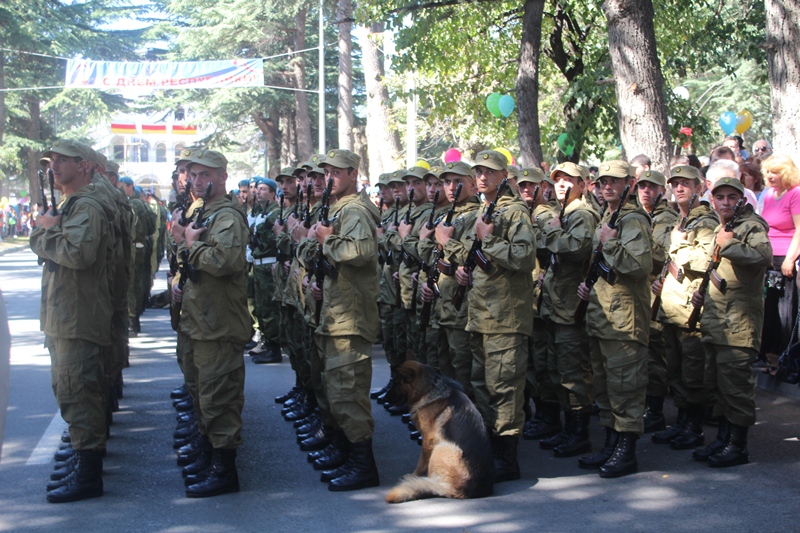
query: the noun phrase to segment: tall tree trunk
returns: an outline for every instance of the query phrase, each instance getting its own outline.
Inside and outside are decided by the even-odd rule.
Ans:
[[[295,120],[294,113],[289,114],[281,117],[280,123],[281,131],[281,155],[280,159],[282,168],[297,165],[297,158]]]
[[[27,148],[27,161],[28,191],[38,191],[38,176],[37,172],[39,168],[38,162],[39,158],[38,143],[41,139],[40,106],[40,102],[37,95],[33,94],[26,98],[29,110],[28,139],[34,143]]]
[[[342,149],[353,150],[354,146],[353,127],[353,86],[352,63],[352,42],[351,31],[353,18],[352,13],[352,0],[338,0],[337,18],[338,34],[339,67],[338,86],[338,104],[337,108],[338,120],[338,132],[339,144],[338,148]]]
[[[295,122],[297,153],[300,162],[309,160],[313,152],[313,148],[311,132],[311,125],[306,92],[294,92],[296,105]],[[305,49],[305,37],[307,8],[302,8],[295,17],[296,28],[294,45],[296,50]],[[303,54],[298,54],[292,61],[296,89],[306,89],[306,83],[305,62]]]
[[[402,148],[398,131],[391,126],[389,103],[389,93],[384,81],[385,73],[383,63],[383,56],[380,52],[383,40],[383,25],[378,23],[370,25],[367,37],[362,43],[362,65],[364,70],[366,89],[367,114],[366,137],[369,157],[368,170],[371,181],[376,181],[380,174],[395,170]]]
[[[6,121],[5,92],[0,91],[0,145],[4,144],[3,143]],[[5,89],[5,74],[4,51],[0,49],[0,89]]]
[[[800,163],[800,55],[797,50],[800,45],[800,2],[796,0],[766,0],[766,44],[769,73],[773,127],[773,148],[776,153],[782,153],[793,158],[796,163]]]
[[[545,0],[526,0],[524,6],[522,35],[518,69],[517,86],[518,130],[521,163],[527,166],[538,166],[543,160],[539,122],[538,104],[539,88],[539,61],[541,49],[541,27]]]
[[[668,172],[670,139],[663,91],[664,83],[656,49],[656,43],[653,22],[654,12],[651,0],[606,0],[602,6],[608,22],[609,49],[617,99],[620,134],[624,156],[630,158],[643,153],[652,159],[654,168],[663,172]]]
[[[266,152],[265,156],[268,162],[268,177],[275,178],[279,172],[280,168],[280,153],[281,146],[280,133],[277,119],[271,117],[277,117],[277,114],[271,113],[268,117],[259,112],[252,112],[252,116],[255,122],[264,135],[266,144]]]

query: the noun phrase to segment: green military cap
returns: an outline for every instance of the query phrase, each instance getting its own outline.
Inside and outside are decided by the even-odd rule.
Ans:
[[[389,174],[386,180],[387,185],[397,182],[401,183],[405,183],[403,178],[405,174],[405,170],[398,170]]]
[[[589,170],[582,166],[571,162],[562,162],[552,169],[550,173],[550,179],[553,184],[555,183],[554,176],[555,178],[556,173],[561,172],[573,177],[577,177],[585,181],[589,176]]]
[[[117,162],[108,160],[105,166],[107,173],[116,174],[118,174],[119,170],[119,165]]]
[[[628,178],[631,177],[631,170],[629,165],[626,161],[620,160],[613,160],[611,161],[603,162],[599,167],[598,178],[603,177]]]
[[[70,157],[79,157],[90,162],[95,162],[95,151],[87,145],[71,139],[59,139],[54,142],[51,149],[47,151],[43,154],[44,157],[52,159],[52,154],[58,154]]]
[[[96,151],[94,151],[94,159],[91,161],[96,165],[105,167],[108,161],[108,160],[105,155],[100,152]]]
[[[177,164],[185,161],[189,161],[193,152],[197,150],[196,149],[188,148],[184,148],[180,153],[175,163]]]
[[[387,181],[391,175],[391,173],[381,173],[379,176],[377,183],[378,186],[386,186],[388,185]]]
[[[673,178],[681,178],[694,179],[699,183],[703,181],[702,175],[699,170],[695,167],[688,165],[680,165],[673,167],[670,171],[670,180]]]
[[[302,165],[310,168],[319,167],[321,163],[325,158],[325,154],[321,153],[317,153],[319,154],[315,154],[306,162]]]
[[[307,170],[307,174],[319,174],[324,176],[325,172],[326,171],[318,166],[312,166]]]
[[[50,165],[51,161],[52,160],[48,157],[41,157],[39,160],[40,167],[41,166],[46,167]]]
[[[307,171],[307,167],[301,164],[302,165],[296,166],[292,172],[293,177],[294,176],[298,178],[301,173],[305,173]]]
[[[650,182],[663,187],[666,185],[666,177],[661,172],[654,170],[649,170],[642,172],[638,180],[640,182]]]
[[[530,182],[536,184],[540,183],[545,180],[544,174],[542,170],[534,167],[529,167],[527,168],[522,168],[518,173],[518,183]]]
[[[508,170],[508,160],[504,154],[493,150],[486,150],[478,153],[472,166],[473,170],[476,166],[481,166],[495,170]]]
[[[196,164],[202,165],[211,168],[217,168],[226,170],[228,162],[224,155],[218,151],[210,150],[202,150],[202,149],[192,153],[189,157],[189,165]]]
[[[331,150],[326,153],[323,160],[318,163],[318,166],[323,167],[327,165],[344,169],[351,168],[358,169],[360,162],[360,156],[357,154],[349,150],[339,149]]]
[[[426,180],[430,177],[435,177],[433,178],[439,179],[445,167],[441,165],[433,165],[424,175],[424,179]]]
[[[519,175],[519,169],[513,165],[509,165],[507,169],[509,179],[518,179]]]
[[[725,177],[717,180],[711,191],[713,195],[719,188],[724,187],[730,187],[735,189],[743,195],[745,194],[745,188],[743,182],[736,178]]]
[[[429,171],[429,169],[423,166],[414,166],[402,172],[402,179],[404,180],[409,177],[424,180],[426,175]]]
[[[446,174],[454,174],[474,178],[475,176],[475,172],[471,166],[467,163],[463,161],[459,161],[455,162],[452,162],[445,164],[439,176],[443,176]]]
[[[276,181],[280,182],[284,178],[293,178],[293,172],[295,171],[295,167],[284,167],[278,174],[276,177]]]

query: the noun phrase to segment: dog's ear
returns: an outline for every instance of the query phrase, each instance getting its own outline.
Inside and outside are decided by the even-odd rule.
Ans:
[[[401,383],[408,383],[414,378],[414,373],[413,369],[402,367],[404,366],[400,366],[395,368],[392,372],[393,377],[396,382]]]

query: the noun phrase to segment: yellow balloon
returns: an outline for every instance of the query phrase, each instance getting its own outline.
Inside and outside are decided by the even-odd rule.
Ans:
[[[425,170],[430,170],[431,168],[429,163],[428,163],[424,160],[418,160],[415,164],[416,167],[421,167],[427,169]]]
[[[748,130],[752,125],[754,118],[752,114],[749,110],[741,110],[737,116],[737,120],[736,133],[742,134]]]
[[[513,157],[509,150],[508,150],[504,148],[494,148],[493,150],[503,154],[507,159],[507,164],[511,165],[513,161]]]
[[[8,198],[6,197],[2,197],[0,200],[0,207],[6,207],[8,203]]]

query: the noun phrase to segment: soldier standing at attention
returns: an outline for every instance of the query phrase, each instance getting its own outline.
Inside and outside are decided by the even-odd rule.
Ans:
[[[50,352],[54,393],[63,418],[68,423],[72,447],[75,451],[74,470],[46,495],[50,503],[68,502],[103,496],[102,457],[106,447],[106,365],[113,364],[108,355],[112,340],[112,304],[109,271],[112,267],[111,225],[103,205],[96,198],[98,186],[92,183],[92,169],[93,151],[88,147],[71,140],[60,140],[44,156],[50,158],[55,181],[64,196],[57,216],[51,212],[39,215],[36,226],[30,238],[30,245],[33,252],[46,261],[42,279],[41,327],[46,336],[45,343]]]
[[[151,213],[149,209],[136,194],[133,180],[128,177],[121,177],[119,181],[119,187],[127,196],[134,214],[135,224],[135,231],[130,232],[133,243],[133,249],[131,255],[131,268],[128,298],[130,329],[130,336],[135,337],[142,331],[139,318],[143,311],[142,306],[143,277],[144,273],[146,256],[146,242],[149,238],[148,223]]]
[[[763,286],[766,268],[772,265],[772,249],[768,236],[768,223],[756,214],[750,204],[742,206],[729,232],[726,225],[732,221],[735,207],[745,194],[743,183],[735,178],[724,177],[718,180],[711,191],[715,209],[720,218],[721,225],[717,227],[714,241],[704,244],[707,257],[712,258],[717,247],[719,263],[705,293],[695,292],[691,304],[704,307],[699,321],[706,354],[706,384],[716,395],[714,415],[721,417],[716,440],[705,448],[697,450],[692,457],[699,461],[707,461],[711,467],[729,467],[749,462],[747,443],[748,430],[756,422],[754,365],[758,355],[764,316]]]
[[[600,424],[606,428],[606,441],[602,450],[579,460],[579,466],[586,468],[600,468],[600,477],[613,478],[636,472],[638,468],[635,453],[636,441],[643,431],[643,419],[647,381],[648,341],[650,329],[650,290],[648,279],[652,264],[650,217],[636,202],[627,202],[620,207],[622,194],[631,181],[631,169],[625,161],[617,160],[600,164],[597,185],[607,207],[594,240],[595,250],[601,250],[592,261],[603,261],[602,273],[592,289],[581,283],[578,289],[579,298],[588,301],[585,324],[589,335],[595,397],[600,410]],[[616,227],[609,227],[610,218],[619,210]]]
[[[246,217],[233,197],[225,194],[227,160],[220,152],[200,150],[193,153],[187,166],[196,195],[203,195],[211,183],[211,191],[200,219],[185,227],[173,223],[171,231],[179,251],[188,250],[189,277],[182,292],[173,285],[173,297],[183,302],[179,329],[186,337],[197,377],[198,401],[196,406],[201,436],[189,446],[196,450],[186,450],[186,456],[196,459],[185,468],[187,497],[206,497],[240,490],[235,461],[236,450],[242,441],[241,434],[245,376],[243,350],[249,337],[250,327],[246,297],[245,248],[248,238]]]
[[[692,201],[695,196],[699,199],[702,193],[702,176],[697,168],[687,165],[680,165],[671,169],[669,181],[679,209],[680,220],[671,232],[667,269],[664,276],[653,283],[653,291],[661,294],[661,302],[657,320],[662,323],[666,352],[666,383],[678,412],[676,423],[650,437],[653,442],[659,444],[670,444],[679,437],[673,446],[677,449],[691,449],[704,443],[703,422],[706,410],[714,401],[704,384],[705,358],[700,332],[688,330],[688,320],[692,311],[691,298],[699,286],[706,268],[705,255],[693,249],[696,242],[711,242],[720,220],[707,202],[699,200]],[[660,409],[665,391],[661,398],[648,397],[648,412],[655,403]]]
[[[372,346],[379,329],[377,302],[378,298],[377,245],[376,227],[381,218],[378,209],[370,200],[365,190],[358,194],[358,169],[361,157],[349,150],[330,150],[320,164],[327,178],[332,180],[329,226],[318,222],[309,231],[309,238],[317,241],[321,247],[320,254],[335,269],[336,275],[325,275],[322,288],[315,281],[311,284],[314,300],[322,300],[321,317],[316,333],[324,363],[324,386],[331,414],[346,438],[349,455],[347,461],[332,474],[328,488],[332,491],[350,491],[379,485],[379,477],[373,454],[372,441],[374,426],[369,395],[372,373]]]
[[[506,156],[496,151],[488,150],[477,154],[474,166],[478,192],[484,194],[484,206],[478,213],[473,232],[468,232],[462,241],[468,249],[472,249],[474,240],[480,241],[483,253],[492,265],[488,272],[477,266],[472,273],[472,288],[469,292],[469,305],[467,331],[471,333],[470,344],[473,359],[471,379],[478,409],[491,431],[495,465],[495,482],[519,479],[520,473],[517,452],[518,443],[525,421],[523,406],[529,342],[533,327],[533,283],[532,276],[535,260],[531,220],[526,203],[508,189],[499,190],[501,183],[508,177]],[[470,275],[464,266],[459,266],[456,273],[457,282],[464,287],[470,283]],[[483,221],[486,210],[493,202],[497,205],[490,221]]]

